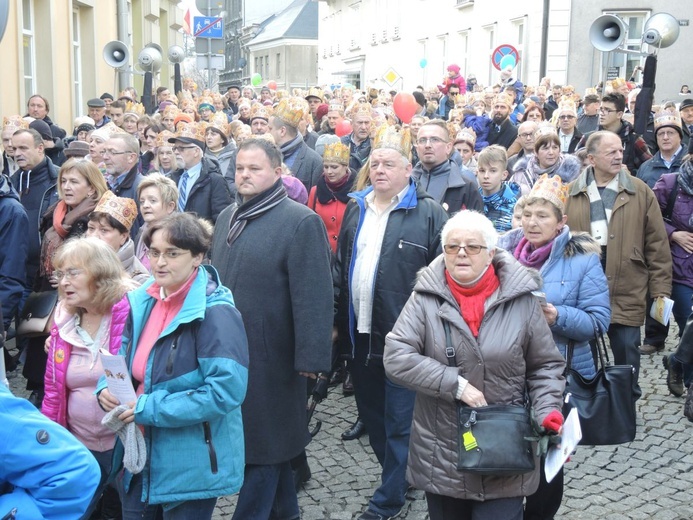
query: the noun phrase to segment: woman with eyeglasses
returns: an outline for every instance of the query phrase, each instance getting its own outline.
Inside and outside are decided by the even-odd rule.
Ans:
[[[557,176],[565,183],[571,182],[578,176],[581,170],[581,161],[572,155],[561,153],[561,142],[555,127],[545,123],[538,128],[535,134],[534,154],[519,159],[515,164],[513,176],[511,180],[520,186],[522,196],[527,195],[538,178],[542,175]]]
[[[66,428],[91,451],[99,464],[101,471],[101,480],[88,509],[81,518],[89,519],[106,487],[107,479],[111,471],[115,434],[100,423],[105,414],[93,396],[98,380],[103,374],[100,358],[102,349],[115,355],[120,349],[123,329],[130,309],[125,293],[134,287],[124,271],[114,252],[103,242],[94,238],[68,240],[58,251],[54,259],[54,278],[57,282],[61,299],[56,307],[48,351],[48,361],[45,376],[45,396],[42,408],[44,415]]]
[[[230,291],[220,283],[217,271],[212,266],[201,264],[211,244],[211,229],[209,224],[188,213],[176,213],[151,224],[144,238],[152,266],[153,278],[127,296],[132,310],[126,325],[120,354],[124,355],[135,387],[137,401],[128,403],[118,419],[126,423],[133,422],[143,430],[147,446],[147,460],[143,471],[135,475],[124,469],[120,482],[123,520],[153,519],[160,513],[164,519],[211,519],[218,497],[235,493],[241,488],[244,471],[244,446],[241,406],[246,394],[248,371],[248,348],[244,326]],[[98,401],[109,412],[121,404],[108,390],[102,379],[98,389]],[[116,446],[117,454],[123,449],[119,441]]]
[[[596,369],[589,341],[595,336],[595,328],[606,332],[610,322],[611,314],[607,280],[600,263],[601,247],[588,233],[572,233],[566,224],[565,203],[568,192],[567,184],[562,183],[559,177],[543,175],[524,199],[524,205],[521,216],[521,226],[500,237],[499,246],[511,253],[522,265],[537,270],[543,280],[542,291],[546,298],[542,307],[543,321],[550,327],[553,342],[562,356],[566,357],[568,345],[573,345],[572,368],[576,370],[586,379],[595,377]],[[563,470],[548,484],[542,469],[538,492],[527,497],[524,520],[546,520],[553,519],[561,505],[563,490]]]
[[[42,216],[39,230],[41,235],[41,247],[38,272],[34,282],[33,290],[37,292],[51,291],[57,289],[57,281],[53,275],[53,258],[61,245],[68,239],[81,236],[86,232],[89,215],[107,189],[105,179],[97,167],[90,161],[83,159],[70,159],[63,164],[58,174],[57,187],[59,200],[47,209]],[[43,397],[43,384],[46,365],[46,354],[44,348],[46,336],[29,338],[26,363],[22,374],[28,379],[28,388],[33,390],[30,400],[39,408]]]
[[[563,420],[561,413],[565,363],[555,346],[538,300],[531,292],[540,288],[537,277],[506,252],[495,248],[498,236],[492,222],[480,213],[464,209],[448,220],[442,231],[443,253],[420,273],[413,292],[393,328],[386,338],[384,365],[389,379],[417,392],[408,457],[407,480],[414,488],[425,490],[430,520],[455,520],[459,518],[522,520],[524,497],[535,490],[539,481],[539,462],[534,471],[514,476],[489,475],[484,476],[458,471],[458,404],[476,408],[491,405],[522,405],[527,391],[538,422],[551,432],[560,430]],[[448,338],[455,356],[445,355]]]

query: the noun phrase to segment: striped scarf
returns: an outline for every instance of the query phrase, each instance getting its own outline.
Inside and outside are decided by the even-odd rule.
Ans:
[[[591,224],[590,235],[602,246],[606,246],[608,238],[608,226],[614,204],[618,195],[618,175],[615,176],[604,188],[601,194],[594,178],[593,172],[592,168],[587,168],[587,192],[590,203],[590,220]]]
[[[273,186],[256,196],[247,201],[240,204],[237,202],[230,219],[230,229],[227,238],[227,243],[230,247],[241,233],[249,220],[255,219],[279,204],[287,197],[287,192],[280,177]]]

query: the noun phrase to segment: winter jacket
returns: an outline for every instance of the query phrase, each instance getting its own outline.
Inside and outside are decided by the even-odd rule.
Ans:
[[[542,290],[545,294],[547,302],[555,306],[558,312],[557,322],[550,326],[555,344],[565,359],[569,340],[574,342],[574,353],[571,367],[587,378],[592,378],[596,372],[589,341],[595,336],[595,325],[603,332],[608,329],[611,314],[607,281],[600,263],[601,250],[599,245],[588,233],[571,233],[568,226],[564,226],[561,232],[554,241],[550,255],[539,271],[543,282]],[[524,235],[522,229],[515,229],[499,237],[498,246],[513,254],[519,242]]]
[[[488,136],[492,122],[486,113],[483,113],[480,117],[475,114],[471,114],[464,117],[464,127],[473,129],[476,132],[475,151],[479,152],[488,146]]]
[[[129,171],[119,185],[115,187],[111,187],[112,192],[119,197],[129,198],[135,201],[138,211],[138,215],[133,224],[130,230],[130,235],[132,238],[136,237],[140,227],[143,225],[144,221],[140,212],[139,211],[139,198],[137,195],[138,186],[144,177],[139,171],[140,166],[137,164]]]
[[[569,183],[576,179],[580,173],[582,166],[581,161],[575,156],[561,153],[556,163],[551,167],[547,169],[541,169],[536,153],[522,158],[517,161],[513,169],[512,182],[520,186],[521,195],[525,196],[528,195],[539,176],[545,173],[552,177],[557,174],[561,179],[563,183]]]
[[[219,163],[219,172],[226,177],[229,171],[229,164],[237,149],[235,143],[230,142],[217,153],[212,152],[208,149],[205,150],[204,156],[213,159]]]
[[[6,385],[0,384],[0,480],[0,514],[4,515],[17,508],[17,519],[73,520],[80,517],[86,510],[100,481],[101,473],[98,464],[87,448],[65,429],[44,416],[26,399],[14,397]]]
[[[440,175],[448,175],[447,186],[442,199],[436,201],[449,213],[447,214],[451,216],[463,209],[467,209],[479,211],[483,211],[483,203],[477,189],[476,184],[465,178],[463,174],[463,170],[452,160],[447,160],[446,162],[436,166],[430,170],[426,170],[420,161],[413,170],[411,176],[417,184],[421,185],[425,191],[428,186],[433,176]],[[464,171],[471,173],[466,167]]]
[[[328,238],[333,254],[336,254],[339,234],[342,224],[344,213],[348,203],[340,200],[333,194],[327,203],[323,203],[319,200],[318,189],[323,193],[331,193],[326,184],[324,175],[312,189],[309,195],[308,203],[308,207],[317,213],[321,218],[327,231]],[[356,179],[356,173],[350,172],[350,178],[344,188],[348,190],[352,187]]]
[[[658,203],[652,191],[640,180],[631,176],[624,167],[618,175],[618,193],[608,226],[609,235],[606,250],[606,274],[608,282],[612,315],[610,322],[628,326],[640,327],[645,319],[645,304],[648,293],[652,298],[671,295],[671,283],[672,263],[668,238]],[[587,191],[586,177],[593,167],[588,167],[569,187],[569,194],[565,207],[565,213],[568,217],[567,223],[574,232],[581,231],[590,233],[590,203]]]
[[[506,118],[499,128],[496,128],[496,124],[491,121],[488,134],[488,145],[496,144],[505,147],[506,149],[510,147],[516,139],[518,134],[517,127],[511,122],[510,118]]]
[[[181,309],[161,334],[149,354],[145,370],[144,393],[138,397],[135,407],[135,424],[143,426],[147,450],[147,463],[142,473],[143,481],[142,501],[154,504],[164,504],[217,497],[237,492],[242,484],[244,468],[244,441],[240,406],[245,397],[248,378],[248,350],[244,327],[230,291],[221,285],[216,270],[207,264],[199,268]],[[131,368],[140,336],[156,300],[147,293],[147,288],[155,281],[151,280],[128,295],[131,311],[125,327],[120,353]],[[127,491],[132,476],[126,470],[123,481]],[[122,443],[116,441],[117,456],[122,456]],[[106,385],[103,377],[96,391],[101,391]]]
[[[372,145],[370,137],[367,137],[364,141],[357,145],[352,139],[353,133],[342,137],[340,142],[350,148],[349,168],[357,172],[363,167],[370,157]]]
[[[309,147],[305,142],[301,142],[299,148],[292,154],[293,158],[290,168],[292,175],[300,180],[304,185],[308,194],[311,189],[317,182],[323,172],[323,162],[321,156]],[[288,158],[285,155],[284,160]]]
[[[456,470],[458,437],[456,393],[459,375],[483,393],[488,404],[522,405],[526,387],[539,424],[551,411],[560,411],[565,383],[563,376],[565,363],[555,345],[538,301],[530,292],[539,288],[534,274],[522,266],[508,253],[497,249],[492,262],[501,285],[487,300],[477,339],[473,336],[447,284],[443,255],[437,258],[422,271],[411,295],[386,341],[384,364],[388,377],[394,382],[417,391],[410,440],[407,473],[407,481],[415,488],[450,497],[480,501],[531,495],[539,484],[539,459],[533,472],[515,476],[481,476]],[[449,367],[445,351],[446,342],[443,321],[449,322],[457,367]]]
[[[232,290],[247,332],[250,349],[250,365],[248,394],[243,406],[243,423],[246,439],[246,463],[251,464],[276,464],[288,461],[302,452],[310,440],[306,415],[306,378],[298,372],[316,373],[329,370],[331,364],[333,299],[330,271],[330,249],[323,224],[319,216],[307,207],[286,198],[259,217],[248,221],[244,229],[229,248],[227,242],[232,206],[223,212],[215,227],[211,258],[223,282]]]
[[[218,163],[206,157],[202,157],[202,168],[199,176],[191,188],[186,201],[185,212],[194,212],[200,217],[215,223],[219,215],[232,201],[230,192],[226,181],[219,171]],[[171,174],[171,178],[178,186],[184,170],[180,169]]]
[[[0,173],[0,244],[4,244],[0,249],[0,302],[5,330],[9,327],[25,288],[27,257],[29,245],[29,223],[26,210],[19,201],[19,197],[6,176]]]
[[[46,157],[50,159],[56,167],[60,167],[67,161],[67,157],[64,152],[65,146],[62,139],[54,140],[54,146],[50,148],[46,148],[44,149]]]
[[[374,279],[371,331],[368,359],[381,364],[386,334],[392,329],[412,290],[418,270],[427,265],[441,252],[440,232],[448,217],[444,209],[419,186],[410,181],[409,189],[402,200],[389,215]],[[337,257],[334,268],[334,274],[336,310],[335,323],[338,328],[341,354],[352,358],[356,325],[352,296],[352,276],[357,255],[357,239],[366,210],[365,197],[374,189],[370,187],[362,191],[351,194],[355,202],[348,205],[340,233]]]
[[[621,140],[623,147],[623,157],[622,161],[632,175],[636,175],[640,166],[653,157],[644,139],[636,134],[632,125],[629,122],[621,120],[621,128],[616,133]],[[585,133],[576,149],[580,149],[586,146],[586,143],[591,133]],[[604,130],[600,125],[596,130]]]
[[[663,214],[666,210],[671,190],[676,189],[677,193],[670,219],[663,221],[669,241],[672,259],[672,281],[693,288],[693,254],[687,252],[678,244],[670,239],[674,231],[685,231],[693,234],[693,227],[689,221],[693,213],[693,197],[681,189],[677,184],[678,174],[663,174],[654,186],[654,193]]]
[[[637,177],[648,185],[652,189],[660,177],[665,174],[677,173],[681,167],[682,160],[687,154],[687,149],[682,146],[672,160],[671,166],[667,167],[662,158],[661,152],[657,152],[653,157],[645,162],[638,170]]]
[[[66,384],[66,378],[73,346],[62,338],[60,334],[60,324],[52,325],[51,332],[51,337],[47,359],[45,378],[45,394],[41,410],[43,414],[63,427],[67,427],[67,412],[68,392]],[[130,310],[130,306],[126,296],[113,306],[109,336],[109,352],[116,355],[121,348],[123,330]],[[65,312],[60,301],[56,310],[56,315]]]
[[[134,241],[129,237],[125,244],[121,247],[117,253],[118,257],[126,272],[138,286],[143,284],[150,276],[149,270],[147,269],[135,255],[135,248]]]

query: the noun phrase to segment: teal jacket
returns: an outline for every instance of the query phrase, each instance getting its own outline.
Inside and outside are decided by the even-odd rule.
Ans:
[[[248,346],[244,326],[229,289],[220,284],[217,272],[212,266],[201,266],[180,311],[160,335],[149,356],[145,372],[144,393],[138,398],[135,408],[135,423],[144,426],[148,460],[143,472],[142,501],[172,507],[183,501],[217,497],[237,492],[242,485],[244,470],[244,442],[241,407],[246,394],[248,375]],[[156,300],[145,291],[153,283],[152,279],[128,295],[131,311],[124,331],[121,352],[131,367],[138,341]],[[124,485],[128,489],[131,476],[126,470]],[[117,442],[117,452],[122,452],[122,445]],[[100,384],[98,391],[106,384]]]

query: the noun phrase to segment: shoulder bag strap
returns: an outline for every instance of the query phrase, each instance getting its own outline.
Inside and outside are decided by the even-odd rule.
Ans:
[[[452,342],[449,322],[443,319],[442,322],[445,333],[445,344],[446,342],[445,351],[449,367],[457,367],[455,351],[452,346]]]
[[[678,173],[677,177],[671,190],[667,198],[667,204],[663,212],[662,211],[662,216],[665,222],[670,223],[678,192]]]

